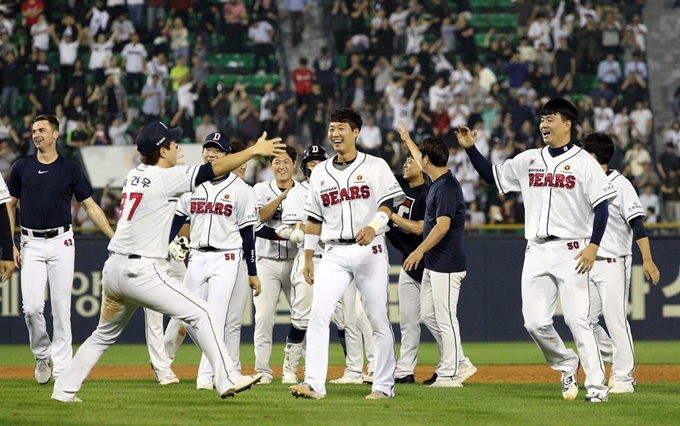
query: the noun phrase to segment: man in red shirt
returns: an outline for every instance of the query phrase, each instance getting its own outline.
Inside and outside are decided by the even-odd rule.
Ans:
[[[21,12],[24,19],[24,25],[28,31],[31,27],[38,22],[39,15],[41,15],[45,9],[45,7],[42,0],[26,0],[22,3]]]
[[[307,103],[309,96],[312,92],[312,83],[314,79],[314,73],[308,66],[308,59],[302,56],[299,60],[299,68],[295,69],[291,74],[292,82],[294,86],[296,94],[298,108]]]

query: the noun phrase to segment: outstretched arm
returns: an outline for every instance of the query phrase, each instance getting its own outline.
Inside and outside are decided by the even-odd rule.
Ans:
[[[487,184],[491,185],[495,184],[492,167],[491,163],[479,152],[475,146],[477,131],[472,132],[467,126],[459,126],[458,130],[455,133],[459,143],[466,151],[474,168],[484,180]]]
[[[114,233],[104,213],[101,208],[92,198],[93,197],[89,197],[82,201],[81,205],[86,212],[88,216],[103,233],[109,238],[113,237]]]
[[[412,140],[405,124],[400,119],[398,131],[401,138],[406,144],[414,160],[421,171],[423,170],[422,163],[422,155],[418,147]]]

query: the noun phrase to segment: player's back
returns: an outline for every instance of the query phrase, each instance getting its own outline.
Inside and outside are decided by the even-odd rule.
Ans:
[[[121,202],[119,218],[117,229],[108,247],[110,251],[121,254],[155,258],[165,258],[167,254],[167,248],[172,222],[179,197],[182,193],[193,190],[197,167],[173,167],[165,169],[157,166],[141,165],[130,171],[126,177],[121,196]]]
[[[630,181],[618,172],[614,170],[608,175],[609,181],[616,189],[617,195],[609,202],[609,217],[605,231],[598,252],[598,257],[616,258],[632,254],[633,231],[629,225],[629,221],[638,216],[644,217],[645,213],[636,191]]]

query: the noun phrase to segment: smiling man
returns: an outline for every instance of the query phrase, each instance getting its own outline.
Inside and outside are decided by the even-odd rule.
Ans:
[[[604,368],[593,329],[589,288],[589,272],[592,268],[606,227],[609,214],[607,200],[616,196],[616,191],[595,159],[571,141],[571,133],[578,117],[578,109],[566,99],[556,98],[546,103],[541,110],[540,131],[547,148],[527,150],[500,165],[492,166],[475,147],[476,131],[472,132],[466,127],[460,127],[457,133],[458,141],[466,150],[474,167],[488,184],[497,186],[499,193],[521,192],[526,212],[525,237],[527,241],[521,286],[523,303],[522,311],[526,328],[553,369],[561,372],[563,399],[573,400],[578,396],[577,372],[580,361],[586,374],[586,402],[607,402],[608,396]],[[552,324],[559,290],[564,318],[575,339],[579,355],[566,348]]]

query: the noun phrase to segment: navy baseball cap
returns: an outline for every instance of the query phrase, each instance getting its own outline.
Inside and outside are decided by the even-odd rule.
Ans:
[[[203,146],[203,148],[207,147],[211,145],[215,146],[223,151],[228,153],[230,149],[230,138],[226,135],[219,132],[215,132],[210,134],[206,136]]]
[[[177,141],[183,134],[183,129],[178,127],[174,128],[169,128],[161,122],[157,121],[147,125],[141,130],[136,139],[137,150],[141,154],[146,156],[160,149],[160,145],[169,141]]]

